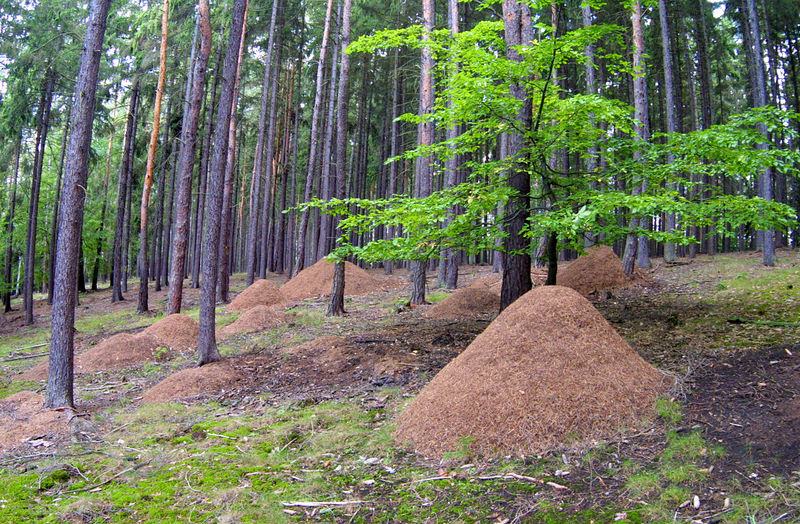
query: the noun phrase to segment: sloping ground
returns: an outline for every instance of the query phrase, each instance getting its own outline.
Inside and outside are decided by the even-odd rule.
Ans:
[[[625,427],[634,427],[651,414],[655,398],[669,387],[672,381],[637,355],[587,300],[571,289],[558,286],[546,286],[533,289],[504,310],[470,346],[440,372],[399,417],[396,437],[401,441],[410,441],[420,453],[433,456],[457,449],[462,438],[472,438],[472,447],[486,454],[520,454],[539,453],[559,447],[569,439],[588,441],[607,437]]]
[[[218,331],[218,336],[222,338],[236,334],[249,333],[269,329],[284,324],[288,321],[288,317],[283,313],[263,305],[258,305],[248,309],[235,321],[229,325],[222,328]]]
[[[278,285],[267,279],[261,279],[256,281],[244,290],[231,301],[227,308],[243,312],[257,306],[271,306],[280,304],[286,300]]]
[[[242,378],[242,374],[227,360],[225,360],[198,367],[187,368],[169,376],[145,392],[142,397],[142,403],[149,404],[193,397],[200,395],[219,394],[225,390],[235,387]]]
[[[0,425],[4,428],[0,432],[0,453],[5,453],[29,440],[37,437],[41,438],[45,437],[52,439],[65,434],[68,430],[69,417],[73,414],[68,410],[51,410],[43,408],[44,396],[30,391],[22,391],[4,399],[0,399]]]
[[[285,297],[290,300],[301,300],[322,295],[330,294],[333,280],[334,264],[324,259],[321,259],[313,265],[301,271],[297,275],[282,286],[280,290]],[[385,286],[382,282],[354,264],[345,261],[345,295],[359,295],[383,290]]]
[[[586,296],[597,291],[614,289],[629,286],[635,284],[635,279],[624,274],[621,261],[609,246],[596,246],[589,249],[586,254],[580,257],[557,274],[557,284],[571,288]]]
[[[199,328],[198,322],[188,316],[178,313],[168,316],[156,322],[144,330],[144,333],[155,337],[161,345],[178,350],[192,349],[197,347]]]
[[[487,289],[482,289],[477,286],[458,289],[445,299],[434,306],[425,312],[424,316],[430,318],[461,318],[478,316],[497,313],[500,306],[500,296]]]

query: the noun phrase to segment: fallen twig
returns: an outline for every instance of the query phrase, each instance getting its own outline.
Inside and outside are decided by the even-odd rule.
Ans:
[[[37,358],[47,356],[49,355],[49,352],[45,352],[41,353],[33,354],[17,356],[4,359],[5,362],[12,361],[23,360]]]
[[[78,493],[81,492],[90,491],[103,486],[111,482],[122,475],[129,472],[137,468],[132,467],[124,470],[118,473],[106,480],[100,483],[82,488],[61,492],[64,494]]]
[[[367,501],[353,500],[355,501],[330,501],[326,502],[308,501],[280,502],[285,507],[305,507],[314,508],[328,506],[344,506],[356,504],[365,504],[369,502]]]

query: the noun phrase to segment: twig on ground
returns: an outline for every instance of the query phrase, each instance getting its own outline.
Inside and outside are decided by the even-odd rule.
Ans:
[[[285,507],[302,507],[315,508],[327,506],[344,506],[356,504],[367,504],[368,501],[353,500],[355,501],[330,501],[326,502],[308,501],[280,502]]]

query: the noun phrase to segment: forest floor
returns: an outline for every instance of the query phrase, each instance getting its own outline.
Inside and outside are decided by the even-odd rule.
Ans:
[[[22,444],[0,455],[0,522],[439,522],[785,522],[800,520],[800,252],[782,249],[776,268],[764,268],[754,253],[701,257],[672,266],[657,260],[649,274],[654,284],[603,293],[591,302],[644,359],[679,379],[671,396],[658,400],[654,419],[642,429],[595,444],[573,445],[543,456],[477,457],[467,446],[438,460],[425,459],[392,440],[395,417],[418,391],[486,327],[493,316],[437,321],[421,316],[426,307],[407,308],[408,287],[346,298],[347,317],[325,318],[326,300],[310,298],[287,307],[288,323],[274,329],[226,338],[219,347],[237,377],[219,389],[175,402],[144,403],[145,392],[166,377],[192,367],[196,355],[189,351],[173,353],[128,370],[78,375],[76,385],[77,411],[44,424]],[[49,308],[41,305],[33,327],[24,327],[18,310],[0,319],[0,400],[25,390],[43,394],[44,383],[19,381],[18,374],[43,360],[49,331]],[[137,331],[163,316],[164,292],[151,294],[152,316],[135,314],[135,284],[124,303],[111,305],[108,290],[82,295],[76,326],[78,347],[88,347],[116,333]],[[489,267],[461,267],[460,286],[490,274]],[[197,291],[186,292],[186,314],[197,317]],[[219,307],[218,323],[227,326],[240,315]],[[431,290],[432,303],[446,298],[447,291]],[[234,293],[245,287],[241,275],[233,281]]]

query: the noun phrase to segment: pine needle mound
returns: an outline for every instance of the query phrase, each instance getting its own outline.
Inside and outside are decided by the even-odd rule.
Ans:
[[[635,284],[634,279],[626,275],[622,268],[622,262],[609,246],[594,246],[564,269],[558,273],[557,280],[558,285],[572,288],[583,295],[587,295],[599,291],[627,287]]]
[[[177,313],[168,316],[156,322],[142,332],[148,334],[156,338],[161,345],[177,350],[184,350],[196,348],[198,343],[199,325],[197,321],[183,314]]]
[[[243,312],[257,306],[271,306],[281,304],[285,299],[278,285],[266,279],[261,279],[256,281],[236,296],[227,307],[230,309]]]
[[[0,420],[3,430],[0,434],[0,453],[5,453],[33,438],[43,436],[51,439],[55,436],[63,435],[68,431],[69,419],[72,414],[70,410],[63,410],[57,411],[43,408],[44,396],[30,391],[22,391],[0,400]]]
[[[284,284],[280,289],[284,296],[290,300],[301,300],[322,295],[330,295],[333,281],[334,264],[323,258],[311,266],[301,271],[293,278]],[[345,295],[358,295],[384,290],[383,283],[363,269],[345,260]]]
[[[247,333],[265,330],[284,324],[288,321],[287,315],[272,308],[262,305],[258,305],[247,310],[235,321],[229,325],[222,328],[218,331],[220,337],[225,337],[237,334]]]
[[[434,306],[425,312],[424,316],[428,318],[449,319],[455,319],[480,316],[499,312],[500,302],[500,296],[487,289],[481,289],[478,287],[466,287],[457,290],[445,299]]]
[[[485,277],[474,280],[467,288],[478,289],[488,291],[495,294],[499,297],[501,293],[502,282],[502,278],[498,276],[488,276],[490,277]]]
[[[115,335],[89,348],[76,357],[75,368],[76,373],[89,373],[98,371],[119,370],[134,367],[145,362],[155,360],[154,350],[163,346],[156,336],[143,332],[136,335],[125,333]]]
[[[635,428],[653,411],[654,399],[671,385],[671,379],[639,357],[588,301],[574,290],[558,286],[542,286],[529,291],[502,312],[463,352],[440,371],[399,417],[396,436],[399,441],[412,443],[417,451],[427,456],[440,456],[445,452],[459,449],[462,437],[471,437],[471,448],[488,455],[542,453],[565,445],[598,440],[612,435],[624,428]]]
[[[243,378],[241,373],[227,360],[223,360],[198,367],[188,368],[173,374],[163,380],[144,393],[141,401],[145,404],[151,404],[204,395],[215,395],[233,387]]]

